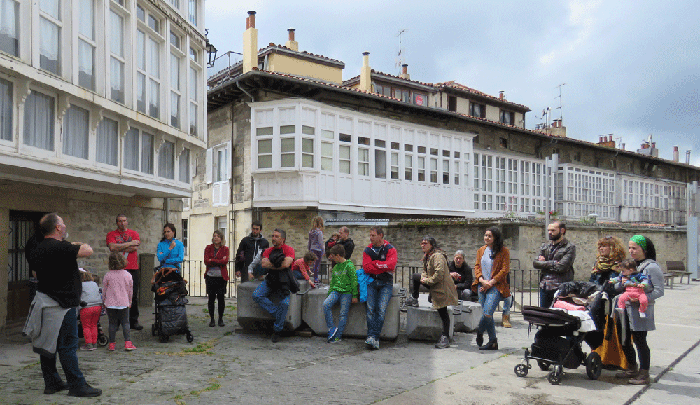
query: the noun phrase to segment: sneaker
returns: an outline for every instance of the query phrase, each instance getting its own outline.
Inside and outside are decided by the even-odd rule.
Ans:
[[[91,350],[91,345],[89,344],[85,344],[81,346],[80,345],[80,350],[83,351],[87,351]]]
[[[450,342],[448,337],[444,335],[442,335],[439,340],[435,345],[436,348],[440,349],[449,348],[450,346]]]
[[[109,343],[108,350],[111,351],[115,351],[115,343]]]
[[[102,395],[102,390],[92,387],[86,384],[77,389],[73,389],[69,390],[68,396],[79,397],[96,397]]]
[[[646,314],[643,312],[639,312],[639,317],[642,318],[646,318]]]
[[[272,343],[276,343],[279,342],[280,336],[276,331],[274,334],[273,332],[271,339]]]
[[[89,349],[87,350],[92,351],[93,351],[97,349],[97,345],[95,344],[91,344]]]
[[[329,339],[329,343],[333,344],[334,343],[338,343],[342,341],[343,340],[339,337],[335,337],[330,340]]]
[[[125,344],[125,350],[127,351],[131,351],[136,350],[136,348],[131,341],[126,341]]]
[[[335,337],[338,331],[338,328],[336,327],[331,327],[333,328],[329,329],[327,340],[328,343],[332,343],[331,342]]]
[[[410,296],[406,298],[405,302],[405,306],[408,307],[410,306],[415,307],[419,307],[419,304],[418,299],[413,297],[414,296]]]
[[[374,350],[378,350],[379,348],[379,340],[374,338],[373,337],[372,347],[370,347]]]
[[[374,338],[370,336],[368,336],[365,342],[365,346],[366,344],[370,349],[373,345],[372,341],[373,343]]]

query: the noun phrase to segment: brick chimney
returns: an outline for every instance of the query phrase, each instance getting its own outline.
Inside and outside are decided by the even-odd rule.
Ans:
[[[499,100],[503,101],[505,98],[504,91],[499,91]]]
[[[255,27],[255,11],[249,11],[246,20],[246,30],[243,35],[243,73],[246,73],[258,67],[258,31]]]
[[[675,162],[679,162],[679,147],[677,146],[673,146],[673,161]]]
[[[288,31],[288,40],[285,45],[288,48],[295,51],[298,51],[298,43],[295,39],[295,29],[293,28],[289,28]]]
[[[685,163],[689,165],[690,165],[690,160],[691,150],[687,150],[686,153],[686,161]]]
[[[400,75],[401,78],[405,79],[410,80],[410,75],[409,75],[407,70],[408,64],[402,64],[402,72]]]
[[[369,52],[363,52],[363,65],[361,69],[360,78],[360,83],[359,90],[370,92],[372,92],[371,72],[371,68],[369,64]]]

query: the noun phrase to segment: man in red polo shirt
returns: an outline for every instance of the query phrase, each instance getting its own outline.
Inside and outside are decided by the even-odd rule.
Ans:
[[[142,330],[143,326],[139,324],[138,320],[139,316],[138,303],[140,280],[138,272],[139,266],[137,249],[140,244],[140,239],[139,234],[135,231],[127,228],[128,222],[126,215],[122,214],[118,214],[116,218],[117,229],[108,233],[106,237],[106,242],[111,252],[119,252],[123,254],[127,261],[126,270],[131,274],[133,281],[133,294],[132,303],[129,314],[131,329],[136,330]]]

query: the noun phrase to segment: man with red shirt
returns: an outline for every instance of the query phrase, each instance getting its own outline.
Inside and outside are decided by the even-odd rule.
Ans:
[[[292,264],[295,257],[295,253],[294,249],[285,243],[286,239],[286,231],[279,229],[275,229],[271,237],[273,246],[265,250],[262,254],[262,267],[268,270],[265,280],[256,289],[253,293],[253,300],[262,308],[271,314],[275,316],[275,319],[272,338],[272,342],[275,343],[279,340],[279,334],[283,329],[290,301],[290,292],[289,287],[290,283],[288,270]],[[276,306],[270,298],[270,296],[280,300]]]
[[[119,252],[123,254],[127,262],[126,270],[131,274],[133,281],[133,294],[132,303],[129,316],[132,330],[142,330],[143,326],[139,324],[138,320],[139,316],[138,303],[140,280],[138,272],[139,267],[137,250],[140,244],[140,239],[139,234],[135,231],[127,228],[128,222],[126,215],[122,214],[118,214],[116,218],[117,229],[108,233],[106,237],[106,242],[111,252]]]
[[[397,251],[388,241],[384,240],[384,231],[380,226],[370,228],[370,245],[366,247],[363,253],[363,271],[370,276],[372,280],[367,287],[367,309],[366,313],[368,336],[365,342],[369,349],[379,349],[379,338],[384,322],[385,313],[393,292],[393,275],[397,261]]]

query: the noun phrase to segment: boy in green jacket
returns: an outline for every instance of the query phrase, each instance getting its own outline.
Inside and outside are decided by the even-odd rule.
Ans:
[[[336,244],[330,249],[328,259],[335,263],[331,271],[329,291],[328,295],[323,304],[323,309],[328,330],[328,343],[336,343],[341,341],[342,334],[345,328],[351,303],[357,303],[359,295],[358,283],[356,271],[354,264],[349,260],[345,260],[345,250],[342,245]],[[332,308],[337,302],[340,302],[340,306],[338,326],[334,327]]]

